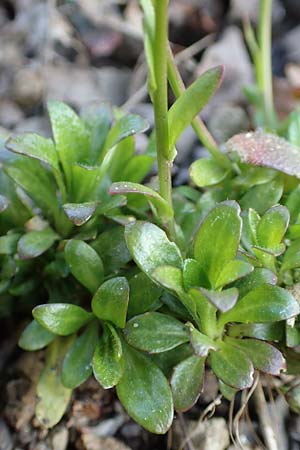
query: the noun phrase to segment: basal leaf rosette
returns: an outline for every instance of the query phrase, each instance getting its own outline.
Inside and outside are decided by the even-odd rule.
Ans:
[[[159,309],[132,317],[127,323],[123,333],[128,344],[151,355],[170,379],[175,409],[185,411],[195,403],[203,387],[204,367],[208,363],[220,381],[222,393],[249,388],[252,384],[255,370],[277,375],[285,368],[284,358],[276,346],[284,321],[299,314],[299,305],[289,291],[276,286],[277,276],[269,269],[253,266],[242,248],[241,240],[243,225],[240,209],[236,202],[228,201],[216,205],[203,221],[195,237],[192,253],[184,257],[174,242],[170,241],[163,230],[155,225],[145,222],[137,222],[126,227],[125,236],[129,250],[138,267],[154,282],[168,291],[173,303],[161,299],[165,304],[164,311]],[[278,247],[287,227],[288,215],[286,209],[278,207],[268,213],[259,226],[258,237],[260,244],[272,248]],[[275,224],[275,230],[272,234],[269,229],[270,221]],[[176,350],[185,357],[178,360],[174,355]]]

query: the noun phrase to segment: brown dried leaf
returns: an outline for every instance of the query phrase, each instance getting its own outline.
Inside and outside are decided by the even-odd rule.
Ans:
[[[240,158],[241,162],[261,166],[268,167],[286,173],[286,174],[300,178],[300,148],[293,145],[284,139],[272,134],[257,131],[253,132],[244,133],[233,136],[226,144],[226,148],[228,152],[236,152]]]

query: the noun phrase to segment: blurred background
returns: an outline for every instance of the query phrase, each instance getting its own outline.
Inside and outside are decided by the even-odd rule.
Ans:
[[[137,0],[0,0],[0,126],[1,130],[33,131],[49,134],[49,127],[44,107],[48,99],[58,99],[67,102],[77,110],[89,103],[104,100],[139,113],[152,122],[152,111],[146,91],[146,70],[142,42],[142,19]],[[204,118],[220,143],[235,132],[249,127],[249,115],[242,87],[251,83],[253,75],[251,63],[242,32],[242,21],[247,15],[255,27],[258,14],[259,0],[170,0],[170,36],[180,69],[187,84],[209,67],[221,63],[225,64],[226,72],[223,84],[210,106],[204,112]],[[281,117],[285,116],[299,103],[300,85],[300,0],[273,0],[273,66],[277,108]],[[194,144],[195,137],[189,129],[183,137],[184,149],[187,153]]]

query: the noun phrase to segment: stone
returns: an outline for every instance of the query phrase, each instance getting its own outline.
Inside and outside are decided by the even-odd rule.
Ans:
[[[188,420],[185,421],[186,427],[186,432],[193,444],[195,450],[226,450],[230,443],[229,433],[226,422],[224,418],[213,418],[203,422]],[[182,435],[182,431],[177,421],[175,422],[173,450],[177,450],[180,445],[182,445],[184,438]]]

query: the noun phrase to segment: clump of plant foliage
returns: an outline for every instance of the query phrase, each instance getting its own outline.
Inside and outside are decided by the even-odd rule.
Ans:
[[[135,155],[133,134],[147,130],[147,124],[139,117],[111,110],[105,105],[84,111],[80,119],[66,104],[50,102],[49,111],[54,140],[31,134],[9,138],[5,146],[11,153],[4,153],[0,181],[1,190],[0,243],[1,266],[0,297],[2,314],[8,314],[10,308],[33,306],[33,319],[20,337],[20,346],[29,351],[47,347],[44,367],[37,386],[37,416],[46,427],[54,426],[65,412],[73,390],[93,374],[104,389],[116,387],[117,395],[130,416],[150,432],[164,434],[172,424],[173,410],[186,411],[196,402],[205,384],[205,367],[209,365],[219,381],[220,392],[230,400],[237,391],[252,387],[255,370],[278,376],[283,369],[295,374],[299,372],[299,354],[293,349],[299,345],[300,209],[300,114],[294,112],[284,127],[277,123],[274,111],[259,69],[257,90],[264,101],[259,110],[264,129],[235,136],[226,144],[227,154],[222,152],[198,116],[221,82],[223,67],[210,68],[186,90],[174,63],[167,39],[167,0],[140,0],[144,13],[145,49],[149,70],[149,90],[155,113],[155,126],[146,154]],[[192,186],[182,186],[172,190],[171,170],[176,154],[176,140],[190,123],[212,157],[195,161],[191,167]],[[253,30],[247,28],[256,51],[254,60],[257,67],[265,56],[265,34],[256,43]],[[157,155],[158,182],[142,184]],[[266,1],[262,0],[261,28],[270,22],[270,10],[265,9]],[[178,100],[168,109],[167,80]],[[298,408],[290,389],[286,388],[292,408]]]

